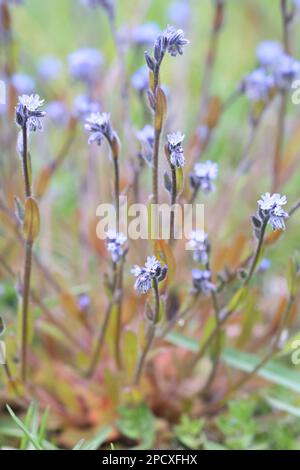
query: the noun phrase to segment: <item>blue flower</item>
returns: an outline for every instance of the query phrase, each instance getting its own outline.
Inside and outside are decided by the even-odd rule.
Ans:
[[[81,119],[84,119],[93,113],[96,113],[100,111],[100,107],[98,103],[93,101],[86,95],[79,95],[75,97],[74,102],[74,110],[77,117]]]
[[[157,260],[155,256],[148,256],[146,261],[145,266],[141,267],[136,265],[132,268],[131,272],[136,278],[135,284],[135,288],[139,293],[144,294],[150,290],[152,286],[152,282],[154,279],[158,282],[160,282],[166,278],[167,272],[167,265],[162,266],[162,264]]]
[[[11,81],[12,84],[16,91],[18,95],[29,94],[30,94],[34,91],[35,87],[35,83],[34,79],[30,76],[25,74],[19,73],[17,73],[12,76]]]
[[[98,75],[100,67],[103,61],[101,53],[97,49],[89,48],[84,48],[76,51],[69,55],[68,62],[69,60],[69,67],[70,73],[74,79],[83,81],[88,82],[94,82]]]
[[[209,160],[204,163],[196,163],[193,171],[190,175],[190,181],[192,188],[198,188],[202,190],[206,195],[210,192],[214,191],[215,187],[213,181],[217,178],[218,174],[218,164]]]
[[[134,88],[139,92],[141,92],[146,91],[149,87],[149,74],[148,70],[146,66],[142,66],[132,75],[131,79],[131,83]]]
[[[300,76],[300,62],[296,60],[292,57],[286,54],[283,54],[278,62],[275,67],[274,74],[276,86],[280,89],[284,90],[289,88],[294,80]]]
[[[189,237],[189,240],[187,244],[187,249],[193,251],[193,257],[194,261],[198,262],[204,265],[208,263],[209,254],[210,246],[209,248],[208,238],[207,234],[202,230],[195,230],[197,231],[192,231]]]
[[[23,95],[19,96],[19,100],[16,109],[16,121],[19,126],[22,127],[26,126],[28,130],[32,132],[43,129],[42,125],[41,118],[45,116],[45,112],[40,111],[39,108],[43,105],[44,101],[40,99],[39,95],[35,94],[30,95]]]
[[[102,113],[92,113],[86,120],[85,129],[91,134],[88,140],[89,145],[90,144],[96,141],[97,145],[101,145],[102,140],[104,136],[110,143],[112,140],[114,132],[111,125],[110,120],[110,114],[105,112]]]
[[[271,90],[274,86],[274,76],[270,75],[263,69],[256,69],[252,72],[244,77],[242,84],[242,90],[246,95],[250,101],[255,102],[264,101],[262,102],[267,102],[269,98]]]
[[[193,286],[196,291],[203,294],[204,295],[208,295],[212,292],[216,290],[216,286],[211,282],[211,272],[208,270],[193,269],[192,272]]]
[[[256,50],[256,54],[258,61],[261,66],[266,68],[273,67],[281,56],[283,52],[283,48],[281,44],[275,41],[264,41],[258,45]]]
[[[160,33],[160,29],[158,25],[155,23],[151,22],[136,26],[132,32],[132,40],[135,44],[140,45],[145,45],[152,44]]]
[[[53,80],[57,78],[61,70],[61,63],[59,59],[57,57],[49,56],[50,57],[45,57],[41,59],[38,63],[37,68],[39,76],[45,81],[49,81]]]
[[[139,155],[140,156],[144,159],[147,164],[151,166],[152,164],[152,158],[154,142],[154,128],[150,125],[146,125],[144,128],[136,133],[136,136],[141,146],[141,151]]]
[[[277,193],[271,194],[268,192],[260,196],[262,197],[258,202],[259,210],[256,218],[262,222],[267,221],[271,225],[273,230],[285,230],[285,224],[284,220],[288,218],[288,213],[281,207],[287,203],[287,198]]]
[[[185,159],[183,151],[182,144],[183,141],[185,136],[180,132],[175,132],[177,133],[168,134],[167,137],[167,144],[170,155],[170,161],[172,165],[173,166],[177,168],[183,167],[185,164]]]
[[[125,252],[124,249],[124,244],[126,243],[127,239],[127,238],[123,233],[110,230],[106,234],[106,238],[107,250],[110,252],[112,259],[113,262],[116,263],[122,258]]]

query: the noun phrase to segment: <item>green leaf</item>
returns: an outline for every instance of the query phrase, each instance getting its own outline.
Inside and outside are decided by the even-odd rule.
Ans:
[[[107,426],[107,427],[102,428],[93,438],[86,442],[81,446],[81,450],[97,450],[108,438],[112,431],[112,427]]]
[[[300,407],[294,405],[289,403],[283,402],[284,401],[268,396],[265,398],[268,404],[272,407],[278,410],[286,412],[294,416],[299,417],[300,417]]]
[[[120,418],[117,423],[119,430],[127,437],[133,440],[139,441],[140,445],[135,449],[151,449],[153,446],[155,438],[155,421],[154,416],[146,404],[141,403],[139,405],[127,407],[124,406],[119,408]]]
[[[14,421],[17,425],[28,438],[28,440],[32,443],[33,447],[37,450],[44,450],[38,441],[38,440],[26,427],[22,421],[17,417],[13,411],[9,406],[10,405],[6,405],[7,409],[11,416]]]
[[[299,372],[296,372],[282,365],[276,361],[272,360],[261,368],[257,373],[257,375],[271,382],[289,389],[300,394],[300,377]],[[232,367],[239,370],[250,373],[262,359],[258,356],[253,354],[243,352],[233,348],[225,348],[221,358],[223,362]],[[198,342],[179,333],[172,332],[168,334],[166,338],[173,344],[184,348],[194,352],[197,352],[199,348]]]

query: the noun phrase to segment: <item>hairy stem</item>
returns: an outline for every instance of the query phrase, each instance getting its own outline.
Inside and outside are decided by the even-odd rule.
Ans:
[[[115,201],[116,217],[116,231],[119,232],[120,228],[120,217],[119,196],[120,192],[119,177],[119,168],[118,157],[114,157],[113,159],[114,169],[114,197]]]
[[[261,228],[260,235],[258,240],[256,249],[253,255],[250,268],[247,277],[245,278],[244,285],[248,285],[252,277],[256,267],[261,251],[263,244],[265,232],[268,220],[266,219],[265,219]]]
[[[146,358],[151,348],[153,341],[155,337],[156,328],[156,324],[158,320],[160,305],[160,301],[158,287],[158,283],[156,279],[153,279],[153,287],[155,299],[155,311],[153,319],[151,319],[151,323],[149,327],[148,335],[146,345],[140,357],[134,377],[133,384],[138,386],[142,374]]]
[[[23,382],[26,383],[27,379],[27,366],[28,344],[28,313],[29,305],[30,283],[31,276],[32,256],[32,242],[26,240],[25,245],[25,255],[24,270],[23,281],[22,304],[22,325],[21,348],[21,377]]]

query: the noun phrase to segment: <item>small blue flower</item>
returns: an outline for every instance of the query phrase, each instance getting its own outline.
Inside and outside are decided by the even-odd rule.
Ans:
[[[280,58],[283,52],[283,48],[281,44],[275,41],[264,41],[258,45],[256,50],[256,54],[258,61],[261,66],[266,68],[273,67]]]
[[[79,95],[75,97],[74,102],[74,107],[75,115],[80,119],[86,119],[87,117],[93,113],[96,113],[100,111],[100,105],[96,102],[92,101],[87,95]]]
[[[125,252],[124,249],[124,244],[126,243],[127,239],[127,238],[123,233],[110,230],[106,234],[106,238],[107,250],[110,252],[112,259],[113,262],[116,263],[122,258]]]
[[[209,251],[210,249],[208,241],[208,237],[206,233],[202,230],[195,230],[197,231],[192,231],[189,237],[189,240],[187,244],[187,249],[193,251],[193,257],[194,261],[201,263],[201,264],[206,265],[208,261],[209,257]]]
[[[19,73],[17,73],[12,76],[11,81],[12,84],[16,91],[18,95],[29,94],[31,94],[34,90],[36,88],[34,79],[30,76],[25,74]]]
[[[45,116],[45,112],[40,111],[39,108],[43,105],[44,101],[40,99],[39,95],[35,94],[30,95],[23,95],[19,96],[19,100],[16,109],[16,121],[19,126],[22,127],[26,126],[29,131],[32,132],[43,129],[42,125],[41,118]]]
[[[268,191],[267,193],[263,194],[258,202],[259,210],[257,216],[258,219],[262,221],[266,221],[271,225],[273,230],[285,230],[285,224],[284,220],[288,218],[288,213],[281,207],[287,203],[287,198],[277,193],[271,195]]]
[[[136,265],[132,268],[131,272],[136,278],[135,284],[135,288],[139,293],[144,294],[148,292],[151,288],[153,279],[154,279],[158,282],[160,282],[166,278],[167,274],[167,265],[162,266],[162,264],[157,260],[155,256],[148,256],[146,261],[145,266],[141,267]]]
[[[37,68],[38,73],[42,80],[46,81],[50,81],[56,79],[58,76],[61,70],[61,62],[57,57],[49,56],[50,57],[45,57],[41,59],[38,63]]]
[[[246,95],[251,102],[258,102],[260,101],[267,102],[269,98],[271,90],[275,85],[273,76],[266,73],[265,69],[256,69],[245,77],[244,77],[242,85],[242,90]]]
[[[274,74],[276,86],[280,89],[284,90],[289,89],[293,81],[300,76],[300,62],[296,60],[292,57],[286,54],[283,54],[278,62],[275,67]]]
[[[150,22],[138,26],[133,29],[132,34],[132,40],[135,44],[140,45],[145,45],[152,44],[160,33],[160,29],[158,25],[156,23]]]
[[[214,191],[215,187],[213,181],[217,178],[218,174],[218,164],[209,160],[204,163],[196,163],[194,167],[194,171],[190,175],[190,181],[192,188],[198,188],[202,190],[206,194],[210,193],[210,192]]]
[[[47,115],[53,122],[55,124],[59,126],[61,125],[62,126],[66,124],[68,120],[69,116],[68,110],[66,108],[65,104],[60,101],[56,100],[51,102],[46,106],[46,111]]]
[[[134,88],[140,93],[146,91],[149,87],[149,74],[148,69],[146,66],[142,66],[132,75],[131,79],[131,83]]]
[[[167,137],[167,144],[170,155],[170,161],[172,165],[173,166],[177,168],[183,167],[185,164],[185,159],[183,151],[182,143],[184,139],[185,136],[180,132],[175,132],[177,133],[168,134]]]
[[[216,286],[211,282],[211,272],[208,270],[193,269],[192,272],[193,286],[196,291],[206,296],[207,295],[216,290]]]
[[[76,51],[69,55],[68,62],[69,60],[69,70],[71,75],[74,79],[83,81],[88,82],[93,82],[98,77],[99,73],[100,66],[102,65],[103,59],[101,53],[97,49],[89,48],[84,48]]]
[[[105,112],[101,113],[92,113],[86,120],[85,129],[91,134],[88,140],[88,144],[95,142],[99,145],[101,145],[103,137],[105,137],[111,143],[114,133],[110,121],[110,114]]]

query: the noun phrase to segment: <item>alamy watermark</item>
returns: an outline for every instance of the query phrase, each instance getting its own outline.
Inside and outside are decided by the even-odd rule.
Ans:
[[[196,231],[204,232],[204,204],[175,204],[171,206],[167,203],[157,204],[129,204],[126,196],[119,197],[120,211],[120,221],[119,230],[116,230],[116,210],[114,205],[109,203],[103,203],[99,205],[96,210],[96,216],[100,219],[97,224],[96,229],[96,234],[98,238],[103,240],[107,238],[107,233],[113,231],[120,231],[125,234],[128,239],[134,240],[161,239],[168,240],[170,237],[170,232],[171,218],[174,217],[174,238],[178,240],[189,238],[191,232]],[[191,249],[187,245],[185,249]]]
[[[5,105],[6,103],[6,85],[4,81],[2,80],[0,80],[0,105]]]

